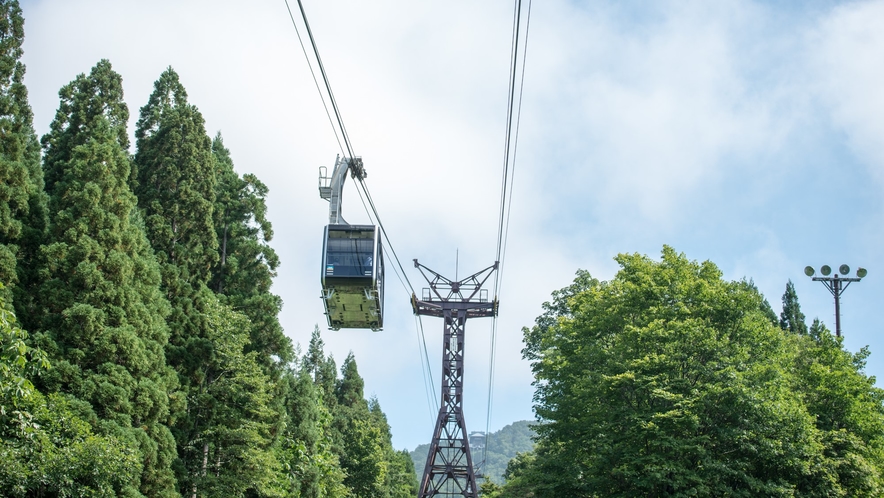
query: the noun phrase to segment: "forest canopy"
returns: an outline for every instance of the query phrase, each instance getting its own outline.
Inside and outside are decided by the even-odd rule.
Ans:
[[[660,262],[639,254],[619,254],[620,270],[611,281],[600,281],[581,270],[571,285],[554,293],[533,327],[524,329],[524,357],[532,363],[536,386],[537,448],[509,463],[505,487],[486,486],[486,496],[536,497],[663,496],[877,496],[884,492],[884,392],[863,371],[868,350],[852,354],[818,320],[805,327],[793,286],[789,282],[780,321],[751,281],[726,281],[714,263],[693,261],[665,246]]]

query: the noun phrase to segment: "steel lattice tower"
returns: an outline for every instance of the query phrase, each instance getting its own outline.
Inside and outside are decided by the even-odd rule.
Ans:
[[[418,498],[458,496],[477,498],[478,488],[470,450],[463,409],[464,363],[465,326],[467,318],[496,316],[498,308],[497,300],[489,301],[487,297],[488,292],[481,287],[497,267],[498,263],[461,280],[452,281],[422,265],[415,258],[414,263],[431,287],[422,290],[422,300],[412,295],[412,304],[415,315],[441,316],[444,320],[441,403],[419,491]]]

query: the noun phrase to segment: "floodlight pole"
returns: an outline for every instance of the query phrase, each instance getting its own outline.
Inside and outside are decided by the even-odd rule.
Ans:
[[[840,308],[840,296],[852,282],[859,282],[862,278],[844,277],[840,277],[837,273],[832,277],[813,277],[812,280],[822,282],[835,298],[835,303],[836,337],[841,337]]]
[[[496,299],[488,300],[488,291],[481,287],[497,268],[498,263],[461,280],[452,281],[422,265],[415,258],[414,263],[431,287],[423,289],[421,300],[412,294],[412,306],[415,314],[440,317],[444,319],[441,402],[424,472],[420,484],[418,498],[451,497],[478,498],[478,487],[471,454],[463,410],[464,364],[464,337],[466,319],[473,317],[492,317],[497,315],[498,303]]]

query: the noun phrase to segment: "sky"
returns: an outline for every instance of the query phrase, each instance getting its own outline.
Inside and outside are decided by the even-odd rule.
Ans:
[[[728,280],[752,279],[779,314],[786,281],[793,280],[807,321],[817,317],[834,329],[834,300],[825,287],[802,274],[805,265],[867,267],[870,274],[842,296],[842,327],[848,351],[870,347],[867,374],[884,376],[884,335],[873,311],[884,299],[884,91],[884,1],[675,1],[641,2],[545,0],[532,5],[507,251],[503,267],[492,410],[487,410],[492,320],[475,318],[466,323],[465,415],[468,430],[496,430],[516,420],[533,419],[531,366],[521,358],[522,327],[531,326],[551,292],[569,284],[578,268],[606,281],[617,273],[617,253],[641,253],[657,259],[664,244],[695,260],[715,262]],[[173,66],[205,120],[209,135],[221,132],[239,173],[254,173],[271,188],[267,202],[281,265],[272,290],[284,299],[281,321],[288,336],[304,350],[316,324],[328,350],[339,363],[353,351],[368,395],[376,395],[392,426],[394,447],[411,449],[431,439],[435,418],[421,363],[423,348],[405,289],[389,274],[384,331],[327,331],[320,296],[320,252],[329,207],[317,191],[318,166],[331,167],[340,151],[283,0],[245,2],[229,0],[24,0],[26,78],[37,134],[45,134],[58,106],[58,89],[106,57],[122,76],[130,113],[130,134],[159,74]],[[503,158],[513,3],[506,1],[302,0],[354,149],[368,172],[367,184],[390,238],[415,289],[423,283],[412,258],[447,276],[464,276],[494,263]],[[422,319],[435,392],[440,382],[442,322],[437,318]],[[351,223],[369,222],[351,181],[344,191],[343,215]]]

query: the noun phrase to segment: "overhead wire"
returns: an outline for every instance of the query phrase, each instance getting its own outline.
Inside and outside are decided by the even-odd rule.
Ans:
[[[502,267],[506,259],[507,243],[508,239],[509,223],[512,210],[513,190],[513,185],[515,177],[515,168],[519,134],[520,128],[520,122],[525,72],[525,59],[527,47],[527,34],[530,28],[531,0],[529,0],[525,31],[525,45],[523,49],[523,55],[519,87],[519,96],[516,113],[514,138],[512,142],[512,172],[509,176],[509,188],[510,194],[507,201],[506,214],[506,219],[504,225],[503,245],[500,257],[500,266]],[[503,274],[501,271],[498,275],[497,285],[502,288]]]
[[[527,51],[527,39],[530,26],[531,0],[529,0],[525,18],[524,39],[520,52],[519,40],[522,29],[521,23],[522,13],[522,0],[515,0],[513,19],[513,36],[511,50],[509,89],[508,94],[503,168],[501,180],[501,191],[496,256],[498,267],[494,281],[494,297],[499,301],[505,260],[513,193],[512,189],[515,173],[515,159],[517,150]],[[498,325],[498,318],[495,313],[492,323],[490,345],[485,437],[481,467],[485,470],[487,462],[487,453],[490,442],[490,424],[492,416]],[[519,78],[519,58],[521,52],[521,74]],[[515,107],[517,87],[518,89],[518,105]],[[514,106],[516,109],[514,123]],[[516,85],[517,77],[520,82]]]
[[[289,5],[288,0],[285,0],[285,4],[297,36],[298,40],[317,90],[320,96],[323,106],[328,118],[340,150],[343,156],[345,154],[343,145],[341,142],[341,138],[338,133],[338,129],[335,125],[331,113],[328,108],[325,97],[320,86],[311,62],[305,47],[299,30]]]
[[[391,252],[397,264],[393,266],[393,270],[406,292],[410,290],[412,295],[415,293],[411,283],[406,274],[385,230],[382,225],[364,180],[360,180],[360,184],[364,190],[366,195],[364,199],[361,191],[357,188],[357,193],[359,196],[367,215],[372,219],[372,212],[377,222],[382,234],[387,242],[383,247],[385,252],[389,257]],[[420,357],[422,366],[422,374],[424,378],[425,391],[429,385],[429,391],[432,395],[431,417],[433,406],[438,412],[438,400],[436,393],[429,361],[425,335],[421,316],[417,315],[416,333],[418,333],[419,347],[422,345],[423,355]],[[365,203],[365,198],[367,198],[371,207],[371,213]],[[391,250],[387,253],[387,245]],[[426,383],[429,377],[429,384]]]
[[[298,5],[323,82],[329,101],[328,105],[320,85],[288,1],[284,0],[285,4],[310,71],[342,154],[346,157],[352,158],[356,157],[326,72],[302,2],[298,0]],[[357,187],[357,191],[368,216],[376,222],[386,242],[384,249],[388,256],[392,254],[398,268],[393,267],[395,273],[407,292],[410,291],[409,298],[415,293],[414,289],[389,238],[367,186],[363,178],[357,178],[371,209],[371,213]],[[436,398],[423,327],[422,320],[418,317],[418,337],[423,350],[423,355],[421,359],[425,388],[429,385],[434,400]],[[334,114],[334,120],[329,109],[329,103]]]
[[[333,109],[348,153],[347,157],[354,158],[353,150],[346,128],[343,123],[342,117],[335,98],[316,43],[305,12],[302,1],[298,0],[299,7],[317,62],[319,68]],[[288,5],[288,0],[285,0],[287,7]]]
[[[396,262],[396,266],[393,271],[398,267],[413,297],[415,291],[390,240],[387,232],[382,223],[371,195],[367,184],[363,178],[358,180],[365,193],[372,211],[383,236],[387,243],[384,247],[389,247],[392,254]],[[438,412],[438,403],[439,399],[436,395],[435,384],[432,376],[426,343],[426,339],[422,320],[422,316],[418,315],[419,333],[420,339],[423,346],[423,353],[422,364],[423,370],[429,377],[429,383],[430,389],[433,395],[433,405]]]

